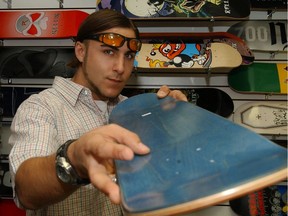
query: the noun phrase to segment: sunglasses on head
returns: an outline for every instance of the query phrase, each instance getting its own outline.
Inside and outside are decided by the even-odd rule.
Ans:
[[[95,34],[86,36],[83,40],[86,39],[90,39],[98,41],[104,43],[104,44],[109,46],[118,48],[123,46],[123,45],[127,40],[127,45],[130,50],[136,52],[140,51],[142,44],[142,43],[139,39],[135,38],[128,38],[122,35],[114,33],[102,33],[100,34]]]

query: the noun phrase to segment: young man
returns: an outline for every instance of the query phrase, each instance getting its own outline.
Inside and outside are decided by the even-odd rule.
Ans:
[[[120,13],[110,10],[101,10],[90,15],[80,26],[75,45],[75,53],[76,59],[70,64],[78,69],[72,79],[65,79],[57,76],[51,88],[29,98],[19,107],[11,126],[12,133],[9,141],[13,146],[10,156],[10,166],[15,195],[15,200],[18,206],[27,209],[27,215],[110,215],[121,215],[119,188],[111,177],[114,159],[131,160],[135,154],[149,154],[149,149],[141,141],[137,135],[117,125],[108,124],[108,117],[113,108],[126,97],[120,94],[132,72],[135,55],[141,48],[138,31],[132,22]],[[180,91],[170,91],[167,86],[162,86],[157,93],[159,97],[171,96],[181,100],[188,100]]]

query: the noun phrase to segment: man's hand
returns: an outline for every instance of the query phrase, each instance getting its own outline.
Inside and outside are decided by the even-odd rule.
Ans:
[[[187,102],[188,100],[186,96],[179,90],[173,90],[171,91],[168,86],[164,85],[158,90],[157,95],[159,98],[163,98],[167,96],[170,96],[178,100],[185,101]]]
[[[121,160],[132,160],[135,154],[148,154],[151,150],[141,142],[140,138],[134,133],[115,124],[112,124],[97,128],[83,135],[69,146],[68,151],[68,157],[79,176],[83,178],[89,177],[90,180],[93,185],[108,196],[113,203],[120,204],[120,193],[119,186],[111,179],[111,174],[114,174],[114,166],[113,161],[114,159]]]

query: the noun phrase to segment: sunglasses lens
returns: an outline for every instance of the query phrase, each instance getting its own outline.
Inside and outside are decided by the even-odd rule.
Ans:
[[[129,45],[128,43],[129,48],[133,51],[140,51],[141,48],[141,44],[140,40],[136,39],[130,39],[129,41]]]
[[[122,46],[125,40],[125,38],[123,38],[123,36],[115,34],[104,34],[103,36],[103,40],[102,42],[110,46],[113,46],[118,47]]]

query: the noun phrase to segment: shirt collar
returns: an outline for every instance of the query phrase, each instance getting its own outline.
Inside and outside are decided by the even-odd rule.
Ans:
[[[53,83],[53,88],[61,94],[62,94],[65,99],[72,105],[75,106],[77,101],[79,97],[81,92],[85,89],[84,87],[72,81],[71,81],[70,77],[69,79],[61,77],[56,76]]]

